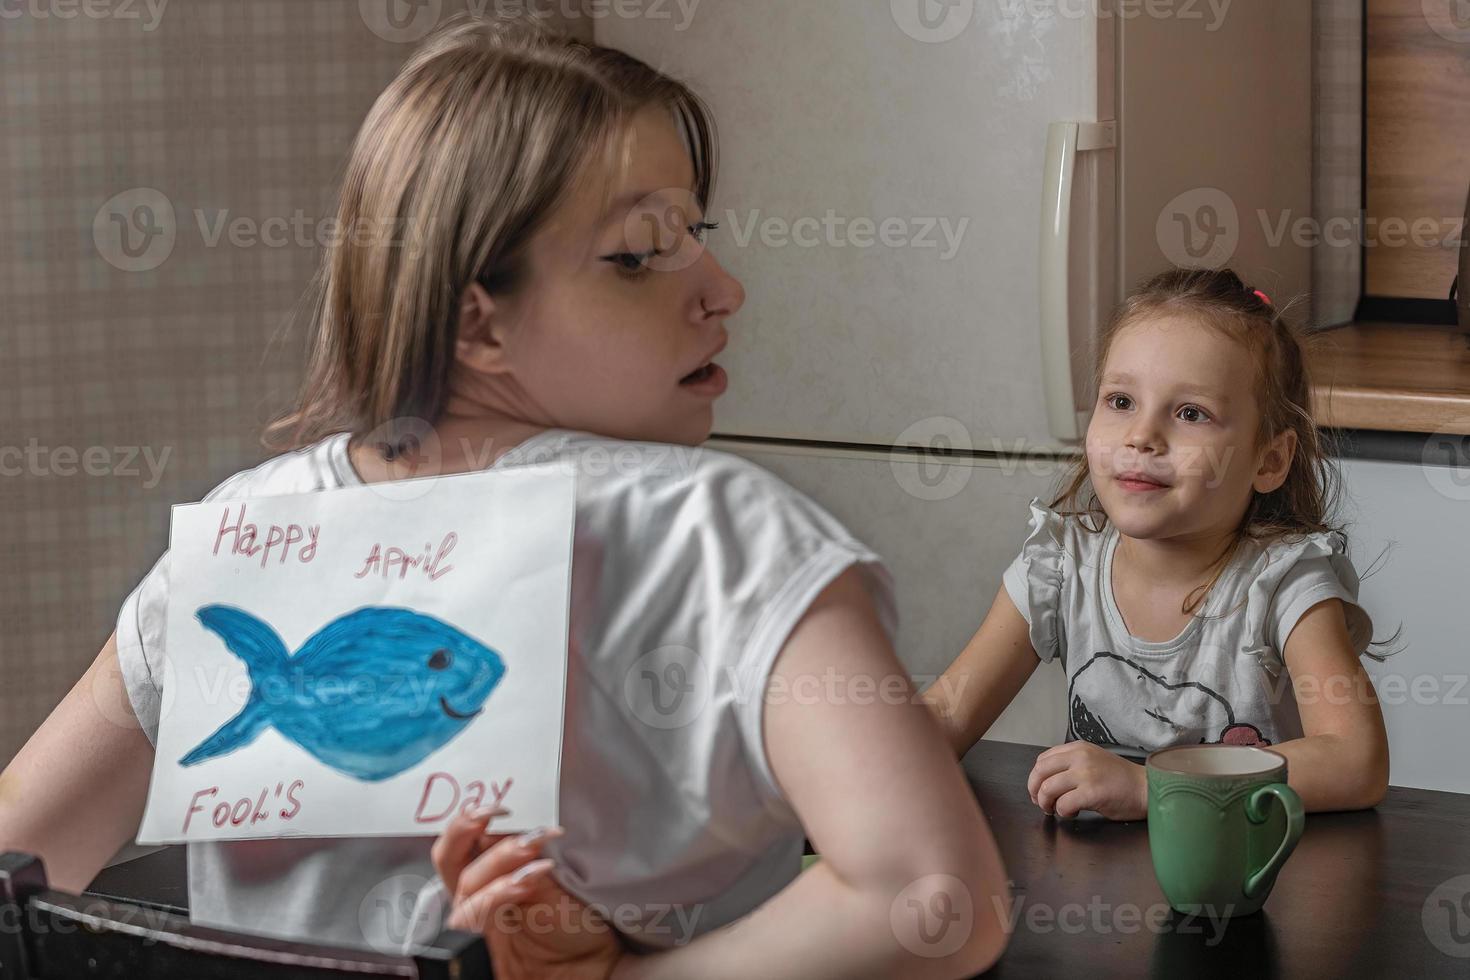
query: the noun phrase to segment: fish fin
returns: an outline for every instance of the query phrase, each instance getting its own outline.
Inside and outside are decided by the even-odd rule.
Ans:
[[[229,753],[250,743],[270,725],[269,713],[264,703],[253,696],[240,712],[178,761],[180,766],[191,766],[211,758]]]
[[[218,635],[229,649],[247,665],[253,681],[257,681],[259,677],[279,673],[290,656],[280,638],[269,625],[252,615],[234,607],[216,604],[202,607],[195,614],[204,626]]]

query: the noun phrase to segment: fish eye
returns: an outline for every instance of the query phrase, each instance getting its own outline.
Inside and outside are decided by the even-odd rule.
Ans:
[[[440,649],[433,652],[428,661],[428,668],[435,670],[442,670],[447,668],[450,663],[450,654],[445,649]]]

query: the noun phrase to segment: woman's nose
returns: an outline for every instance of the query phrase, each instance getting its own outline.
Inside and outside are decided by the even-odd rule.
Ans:
[[[745,300],[745,291],[741,282],[729,273],[707,250],[702,259],[706,266],[706,279],[703,285],[700,301],[703,320],[715,317],[725,318],[735,315],[741,308]]]

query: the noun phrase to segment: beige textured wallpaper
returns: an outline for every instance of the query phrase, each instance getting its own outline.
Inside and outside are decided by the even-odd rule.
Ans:
[[[9,5],[0,27],[0,445],[0,534],[5,556],[0,601],[0,765],[8,760],[81,674],[113,629],[119,604],[166,546],[169,505],[196,499],[229,474],[265,458],[258,433],[296,383],[302,330],[277,336],[301,296],[320,256],[316,242],[350,138],[378,93],[432,23],[466,4],[435,0],[93,0],[87,3],[38,1]],[[578,36],[591,37],[591,21],[565,0],[540,6]]]

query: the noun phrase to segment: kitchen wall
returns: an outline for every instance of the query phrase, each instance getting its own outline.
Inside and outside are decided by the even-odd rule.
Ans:
[[[197,499],[226,476],[265,457],[258,432],[297,383],[301,330],[279,335],[319,259],[313,224],[330,215],[332,184],[357,124],[433,19],[464,8],[464,0],[417,8],[416,19],[397,27],[387,17],[389,0],[191,0],[164,4],[13,4],[0,26],[0,356],[8,376],[0,394],[0,529],[9,556],[0,603],[0,765],[10,758],[96,655],[112,630],[120,602],[166,546],[169,504]],[[239,219],[243,236],[214,238],[216,228]],[[590,38],[586,19],[562,26]],[[118,234],[131,227],[130,247]]]
[[[221,219],[322,218],[352,130],[410,49],[421,23],[399,32],[351,0],[190,0],[167,5],[156,24],[140,2],[133,20],[25,16],[4,20],[0,46],[0,360],[10,371],[0,396],[0,535],[12,553],[0,602],[0,764],[9,758],[84,669],[111,631],[119,603],[166,545],[169,504],[197,498],[223,477],[264,457],[258,430],[296,383],[301,331],[281,332],[319,257],[313,244],[210,244],[210,229]],[[960,564],[938,554],[955,539],[936,530],[931,561],[897,541],[873,540],[880,553],[917,556],[896,570],[905,607],[905,658],[912,671],[933,676],[967,641],[1016,546],[1014,527],[967,526],[964,517],[978,495],[1019,508],[1050,485],[1049,477],[979,465],[967,492],[936,512],[936,529],[965,528]],[[1458,515],[1393,503],[1405,491],[1388,469],[1367,467],[1359,479],[1369,531],[1358,554],[1371,561],[1381,541],[1400,540],[1382,577],[1365,582],[1365,596],[1385,633],[1404,621],[1412,649],[1394,668],[1449,679],[1461,650],[1452,627],[1454,569],[1443,530]],[[1316,4],[1316,210],[1320,218],[1356,214],[1361,13],[1356,2]],[[1319,323],[1349,319],[1358,291],[1358,249],[1317,249],[1315,273]],[[1018,740],[1048,739],[1063,726],[1055,671],[1043,674],[993,734]],[[137,189],[154,189],[174,212],[172,248],[155,268],[127,271],[158,257],[151,247],[134,257],[121,248],[116,221],[149,223],[142,194],[108,203]],[[852,493],[832,505],[852,526],[899,527],[890,517],[906,499]],[[1437,739],[1452,747],[1452,705],[1425,714],[1400,705],[1389,716],[1400,746],[1413,746],[1413,718],[1427,716]],[[891,464],[834,455],[809,491],[855,484],[854,472]],[[1406,755],[1395,776],[1428,786],[1450,756]],[[752,457],[799,483],[800,471],[769,449]],[[940,614],[955,608],[972,610],[968,620]],[[564,25],[587,37],[585,20]]]

